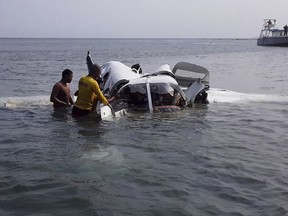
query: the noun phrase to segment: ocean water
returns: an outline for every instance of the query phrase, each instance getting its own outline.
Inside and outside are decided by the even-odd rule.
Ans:
[[[0,216],[53,215],[146,216],[154,215],[177,216],[211,216],[215,215],[234,216],[288,216],[288,87],[287,83],[288,55],[287,48],[256,46],[256,40],[212,39],[9,39],[1,38],[0,44]],[[87,73],[85,58],[87,51],[91,53],[93,60],[101,65],[110,60],[117,60],[129,65],[140,63],[144,72],[154,72],[161,64],[168,63],[173,67],[178,61],[186,61],[206,67],[210,72],[210,82],[211,88],[208,94],[209,104],[203,105],[199,104],[182,111],[170,113],[129,113],[125,116],[108,121],[100,121],[92,116],[76,120],[70,117],[71,110],[54,110],[48,98],[54,83],[60,80],[62,69],[69,68],[75,73],[70,89],[76,92],[78,79]]]

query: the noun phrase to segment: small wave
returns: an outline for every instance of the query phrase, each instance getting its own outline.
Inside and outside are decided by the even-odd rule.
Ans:
[[[265,94],[246,93],[242,93],[223,89],[222,89],[213,88],[209,90],[208,95],[208,101],[211,103],[216,103],[220,102],[225,103],[238,103],[257,102],[267,102],[284,103],[288,103],[288,96],[286,95]]]
[[[118,164],[118,165],[122,163],[124,159],[122,153],[117,150],[117,149],[113,147],[109,147],[103,149],[101,148],[95,151],[91,151],[87,153],[82,156],[82,159],[104,163],[114,164]]]
[[[0,98],[0,107],[15,108],[39,107],[46,106],[51,104],[49,97],[49,96],[45,95],[47,96],[37,96],[19,97],[6,97]]]

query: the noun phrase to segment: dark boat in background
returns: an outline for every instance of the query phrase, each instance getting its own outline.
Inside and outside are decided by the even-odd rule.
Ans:
[[[288,42],[287,31],[285,35],[285,33],[284,29],[281,29],[277,28],[276,23],[276,19],[264,19],[264,23],[260,33],[259,39],[258,37],[257,41],[257,45],[264,46],[288,46]]]

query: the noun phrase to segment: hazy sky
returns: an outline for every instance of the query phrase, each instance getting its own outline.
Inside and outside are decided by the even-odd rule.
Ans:
[[[101,38],[196,38],[251,38],[258,37],[262,23],[264,18],[273,18],[277,19],[278,26],[282,28],[288,21],[288,0],[193,0],[0,0],[0,37],[68,37]]]

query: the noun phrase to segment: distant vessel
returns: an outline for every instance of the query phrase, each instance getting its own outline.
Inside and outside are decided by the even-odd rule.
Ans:
[[[259,37],[257,40],[257,45],[266,46],[288,46],[287,28],[288,28],[286,24],[286,33],[285,33],[284,28],[282,29],[277,28],[276,23],[276,19],[264,19],[264,23]]]

